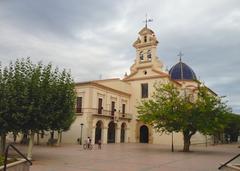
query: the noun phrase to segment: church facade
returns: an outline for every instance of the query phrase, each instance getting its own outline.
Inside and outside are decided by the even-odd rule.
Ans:
[[[62,138],[62,143],[77,143],[77,140],[82,142],[90,136],[93,142],[98,142],[99,139],[103,143],[122,143],[135,142],[142,143],[165,144],[170,144],[171,142],[172,135],[162,134],[156,133],[152,127],[138,120],[137,107],[142,100],[151,98],[154,91],[154,84],[159,84],[171,82],[181,89],[186,89],[190,94],[197,87],[199,83],[193,70],[186,64],[181,61],[181,60],[168,71],[170,72],[164,70],[162,61],[158,58],[157,53],[158,40],[153,31],[146,26],[140,30],[137,40],[133,44],[133,46],[136,50],[136,55],[134,63],[130,68],[130,75],[125,74],[123,79],[118,78],[114,79],[99,80],[76,83],[75,89],[77,94],[76,111],[76,119],[69,131],[63,133]],[[200,134],[195,134],[192,139],[192,143],[206,143],[206,137]],[[181,133],[173,133],[174,139],[174,144],[179,145],[183,144],[183,138]]]

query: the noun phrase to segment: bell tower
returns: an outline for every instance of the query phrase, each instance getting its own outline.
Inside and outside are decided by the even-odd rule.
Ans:
[[[153,31],[146,26],[139,32],[139,36],[137,39],[134,43],[133,45],[136,49],[136,54],[137,58],[136,61],[139,63],[151,63],[154,59],[156,56],[156,49],[158,42]]]
[[[137,72],[143,68],[157,71],[162,72],[163,64],[158,58],[157,55],[157,49],[158,41],[153,31],[147,27],[147,21],[146,24],[139,32],[139,35],[137,39],[133,44],[133,46],[136,50],[136,53],[135,62],[131,67],[130,69],[131,71],[130,75]]]

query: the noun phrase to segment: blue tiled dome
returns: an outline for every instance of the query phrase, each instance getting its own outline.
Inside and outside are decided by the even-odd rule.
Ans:
[[[176,80],[195,80],[197,79],[195,74],[193,70],[186,64],[184,63],[180,60],[180,62],[175,65],[170,69],[169,74],[171,78],[171,79]]]

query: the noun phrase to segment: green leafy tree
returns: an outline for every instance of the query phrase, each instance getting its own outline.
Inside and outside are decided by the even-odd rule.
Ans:
[[[3,72],[1,65],[0,66],[0,99],[0,135],[1,133],[0,142],[0,157],[4,152],[5,146],[6,134],[9,130],[8,124],[5,120],[5,119],[7,112],[7,91],[6,86],[7,88],[6,80],[7,72],[5,69]]]
[[[53,78],[55,79],[52,91],[54,91],[55,92],[53,97],[52,97],[54,100],[53,104],[54,102],[53,108],[54,106],[53,113],[50,119],[50,130],[59,132],[58,133],[58,140],[57,142],[59,146],[60,140],[60,136],[62,131],[67,131],[70,127],[72,123],[75,119],[74,105],[75,103],[75,95],[74,86],[75,86],[70,74],[65,71],[64,69],[62,73],[59,73],[57,70],[54,72],[59,74],[54,75],[58,76]]]
[[[239,141],[238,140],[238,136],[240,135],[240,115],[234,114],[230,114],[227,119],[227,124],[224,130],[225,137],[226,141],[235,142]]]
[[[71,75],[64,70],[61,74],[57,69],[54,70],[51,64],[45,66],[41,63],[33,64],[28,57],[27,59],[18,60],[13,64],[11,61],[10,65],[0,72],[0,93],[1,97],[0,102],[0,132],[2,137],[6,137],[7,132],[17,132],[28,133],[30,136],[28,151],[28,158],[32,158],[32,152],[34,137],[35,133],[51,130],[66,131],[74,120],[74,115],[73,108],[75,96],[73,80],[72,81]],[[3,144],[5,139],[1,137],[1,144]],[[3,151],[5,146],[1,145]]]
[[[18,129],[18,125],[16,123],[16,119],[14,114],[13,116],[13,112],[16,106],[15,103],[16,103],[15,100],[14,77],[14,66],[11,61],[8,67],[5,67],[2,71],[2,67],[0,70],[0,97],[1,95],[0,102],[0,128],[1,138],[0,153],[4,153],[5,149],[6,140],[6,136],[8,132],[17,130]]]
[[[225,122],[226,113],[228,113],[229,109],[223,101],[222,103],[222,98],[217,96],[213,94],[204,86],[199,86],[195,92],[188,92],[187,88],[185,90],[178,88],[174,85],[170,83],[165,84],[161,84],[155,85],[155,92],[153,96],[150,100],[146,100],[142,101],[138,107],[139,119],[144,122],[152,126],[159,132],[163,132],[167,133],[172,132],[181,132],[183,135],[184,146],[183,149],[184,152],[188,152],[190,147],[191,141],[191,137],[198,131],[204,134],[211,134],[219,130],[224,128]]]

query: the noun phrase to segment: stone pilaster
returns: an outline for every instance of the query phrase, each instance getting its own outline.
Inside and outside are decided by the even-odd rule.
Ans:
[[[120,138],[121,130],[118,126],[116,129],[116,134],[115,139],[116,137],[116,143],[120,143]]]
[[[107,138],[108,134],[108,127],[104,127],[103,130],[102,142],[103,144],[107,144],[107,140],[108,136]]]
[[[93,127],[92,130],[91,138],[92,140],[92,144],[96,143],[95,142],[95,127]]]

